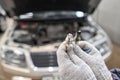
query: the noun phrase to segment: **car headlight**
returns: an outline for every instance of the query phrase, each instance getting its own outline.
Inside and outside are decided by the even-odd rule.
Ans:
[[[2,58],[3,62],[9,65],[11,65],[21,67],[26,67],[27,66],[25,56],[23,51],[20,51],[16,49],[4,49],[2,52]]]

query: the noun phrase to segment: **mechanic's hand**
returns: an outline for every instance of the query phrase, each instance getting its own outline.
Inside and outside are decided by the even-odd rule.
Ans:
[[[74,45],[74,50],[77,56],[79,56],[79,58],[80,58],[86,62],[90,67],[94,73],[97,79],[98,80],[113,80],[110,72],[107,68],[101,55],[99,52],[94,46],[87,42],[83,41],[79,41],[77,44],[79,45],[77,46],[78,45]]]
[[[62,76],[64,80],[97,80],[94,74],[88,65],[81,59],[76,55],[73,49],[73,45],[72,44],[68,44],[68,37],[70,37],[70,34],[69,34],[66,39],[60,46],[58,49],[57,54],[58,63],[59,67],[59,72],[60,70],[61,76]],[[73,39],[72,35],[71,38],[72,39]]]

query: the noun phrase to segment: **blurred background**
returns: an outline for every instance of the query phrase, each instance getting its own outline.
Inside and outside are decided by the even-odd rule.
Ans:
[[[119,6],[120,1],[118,0],[65,0],[67,1],[61,0],[44,0],[46,1],[41,0],[37,1],[31,0],[0,0],[0,80],[62,80],[62,79],[59,75],[58,70],[58,66],[57,62],[56,51],[60,44],[64,39],[67,34],[67,33],[71,33],[75,35],[76,32],[80,30],[82,32],[79,37],[81,38],[81,40],[87,41],[94,45],[100,52],[104,59],[106,64],[109,69],[116,68],[120,68],[120,14],[120,4]]]
[[[120,67],[119,63],[120,59],[119,60],[120,54],[119,56],[120,51],[119,48],[120,50],[119,44],[120,46],[120,40],[119,42],[120,38],[120,34],[119,30],[120,26],[119,22],[120,20],[119,12],[120,14],[119,10],[120,8],[119,4],[119,0],[113,1],[115,0],[108,1],[110,0],[103,0],[100,4],[97,10],[94,12],[93,17],[97,23],[101,25],[102,27],[106,32],[109,36],[112,41],[113,46],[113,50],[112,53],[113,53],[110,59],[107,63],[108,67],[111,68],[116,68],[114,67],[118,68]]]

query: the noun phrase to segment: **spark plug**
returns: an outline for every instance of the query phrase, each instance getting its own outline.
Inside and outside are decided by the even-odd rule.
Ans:
[[[75,42],[81,41],[81,31],[80,31],[76,32],[76,33],[74,38]]]

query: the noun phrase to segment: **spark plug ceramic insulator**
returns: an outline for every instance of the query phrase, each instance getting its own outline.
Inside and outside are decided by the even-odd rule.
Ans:
[[[68,34],[68,44],[74,44],[75,42],[75,41],[72,34]]]

